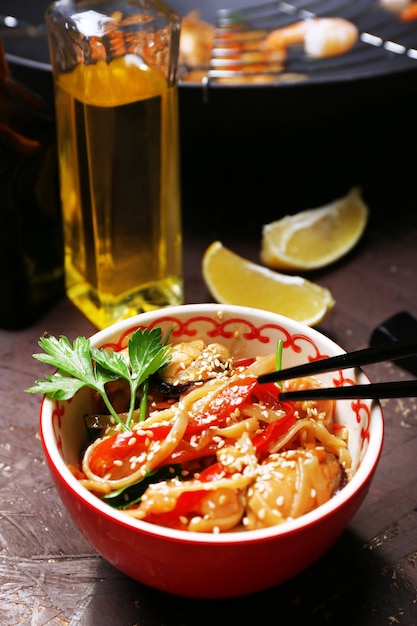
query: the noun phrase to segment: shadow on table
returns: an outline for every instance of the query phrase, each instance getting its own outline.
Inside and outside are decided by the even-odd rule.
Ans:
[[[367,545],[363,544],[352,532],[346,531],[332,549],[306,571],[289,581],[268,591],[240,598],[228,600],[199,600],[176,597],[150,589],[126,577],[103,560],[97,573],[99,579],[79,622],[83,626],[118,624],[126,626],[195,626],[237,624],[284,624],[316,626],[379,626],[390,623],[401,624],[417,623],[416,589],[402,572],[395,569]],[[106,603],[102,602],[106,593]]]

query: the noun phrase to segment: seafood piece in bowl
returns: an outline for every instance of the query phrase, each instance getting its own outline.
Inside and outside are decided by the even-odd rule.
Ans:
[[[278,384],[259,385],[257,376],[276,368],[277,346],[282,346],[282,368],[342,353],[342,348],[317,331],[279,315],[244,307],[207,304],[175,307],[136,316],[97,333],[90,340],[97,368],[106,368],[107,355],[117,354],[135,370],[138,351],[131,352],[139,336],[158,337],[158,346],[146,351],[160,361],[146,383],[146,403],[137,394],[145,382],[135,389],[135,402],[131,404],[131,386],[120,395],[120,381],[111,381],[107,397],[119,399],[118,414],[98,414],[95,394],[83,387],[71,399],[44,397],[41,408],[40,425],[43,447],[58,492],[71,517],[95,549],[113,565],[136,580],[169,593],[198,598],[220,598],[235,597],[267,589],[296,575],[320,557],[338,539],[365,497],[382,449],[383,421],[380,405],[367,401],[341,401],[319,404],[280,402]],[[326,385],[351,384],[368,381],[362,373],[350,370],[324,374],[298,384]],[[90,439],[92,428],[85,428],[92,416],[96,418],[100,436]]]

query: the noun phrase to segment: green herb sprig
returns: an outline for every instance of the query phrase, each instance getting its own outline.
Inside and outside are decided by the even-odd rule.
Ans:
[[[104,349],[92,348],[89,339],[80,336],[74,340],[73,346],[65,336],[58,338],[46,334],[38,342],[44,353],[33,354],[34,359],[57,368],[55,373],[35,381],[35,385],[24,391],[31,393],[40,392],[49,398],[60,400],[70,400],[82,387],[89,387],[100,394],[109,412],[124,430],[130,430],[138,389],[149,377],[171,361],[172,346],[162,343],[162,332],[160,328],[150,329],[137,329],[128,340],[128,359],[120,352],[108,352]],[[111,403],[106,391],[106,383],[122,378],[128,382],[130,389],[130,398],[128,414],[125,424],[120,418]],[[142,413],[145,409],[145,403],[141,401]]]
[[[282,369],[282,364],[283,344],[283,340],[279,339],[277,343],[276,353],[275,358],[275,367],[278,372]],[[281,387],[281,382],[279,381],[275,384],[279,387]]]

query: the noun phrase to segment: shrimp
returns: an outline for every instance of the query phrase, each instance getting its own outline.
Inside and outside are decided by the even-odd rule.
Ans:
[[[211,343],[206,346],[203,341],[199,340],[188,342],[183,342],[175,345],[170,363],[166,366],[161,373],[163,380],[173,385],[176,385],[188,382],[194,382],[216,377],[223,372],[227,374],[231,369],[233,362],[229,350],[224,346],[218,343]]]
[[[417,19],[417,2],[412,2],[402,9],[399,13],[399,19],[406,22],[409,21],[413,21]]]
[[[326,428],[331,432],[333,432],[333,423],[334,401],[329,399],[327,400],[306,400],[293,402],[298,412],[301,419],[305,418],[320,419]],[[282,386],[283,390],[288,391],[319,388],[321,384],[319,380],[311,376],[288,380],[283,382]]]
[[[260,528],[279,524],[288,519],[296,518],[310,511],[327,501],[343,486],[345,478],[343,469],[335,455],[328,453],[323,449],[311,447],[310,449],[298,449],[285,451],[271,456],[260,468],[262,469],[255,481],[248,489],[247,507],[245,525],[247,529]]]
[[[313,21],[307,30],[304,43],[305,53],[312,58],[322,58],[336,56],[346,53],[356,44],[359,34],[357,27],[351,22],[342,18],[321,18]]]
[[[262,46],[263,50],[284,50],[291,45],[303,44],[308,29],[312,20],[306,19],[275,30],[268,34]]]
[[[303,44],[306,55],[312,58],[322,58],[336,56],[346,53],[356,44],[359,34],[357,27],[347,19],[341,18],[330,18],[314,18],[303,20],[273,31],[267,36],[263,44],[264,50],[272,50],[276,49],[280,50],[292,45]]]

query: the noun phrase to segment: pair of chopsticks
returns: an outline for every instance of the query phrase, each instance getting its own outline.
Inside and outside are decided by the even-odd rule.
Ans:
[[[368,348],[323,359],[259,376],[258,380],[261,384],[286,380],[306,376],[376,363],[388,360],[394,360],[417,354],[417,343],[403,342],[397,342],[392,344]],[[409,380],[405,381],[363,384],[326,388],[296,390],[298,391],[282,391],[279,396],[283,400],[355,399],[373,399],[411,397],[417,397],[417,380]]]

